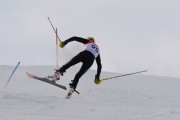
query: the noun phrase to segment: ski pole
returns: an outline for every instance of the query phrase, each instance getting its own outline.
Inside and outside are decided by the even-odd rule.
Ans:
[[[58,35],[57,34],[55,29],[50,19],[50,17],[48,17],[48,19],[54,31],[57,36],[58,39],[61,43],[61,41]]]
[[[20,63],[19,61],[18,63],[10,76],[5,86],[5,88],[6,88],[11,78],[16,70]]]
[[[100,80],[102,81],[107,80],[120,77],[131,75],[144,72],[147,72],[147,70],[143,70],[145,71],[134,72],[134,73],[125,74],[117,76],[106,78]]]

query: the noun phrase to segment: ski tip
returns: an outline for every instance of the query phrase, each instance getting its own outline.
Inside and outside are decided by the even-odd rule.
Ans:
[[[31,78],[33,78],[33,75],[30,74],[26,72],[27,76]]]
[[[28,71],[27,73],[26,71],[26,75],[29,75]]]

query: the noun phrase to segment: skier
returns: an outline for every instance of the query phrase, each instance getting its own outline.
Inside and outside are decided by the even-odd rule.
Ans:
[[[79,81],[79,80],[84,73],[91,67],[94,61],[94,59],[96,59],[97,67],[97,74],[95,75],[95,79],[94,81],[95,83],[101,80],[98,78],[100,78],[101,68],[102,68],[100,55],[99,51],[99,47],[95,44],[95,41],[93,37],[88,37],[87,39],[79,37],[71,37],[63,42],[61,41],[59,42],[59,46],[62,48],[70,42],[75,41],[80,42],[84,44],[85,44],[85,50],[81,52],[74,57],[68,62],[56,71],[53,76],[51,76],[45,77],[48,79],[55,82],[61,78],[58,77],[63,76],[63,73],[66,72],[67,69],[76,64],[80,62],[82,62],[82,65],[80,69],[77,73],[72,81],[73,82],[68,85],[70,85],[70,89],[69,94],[72,94],[75,90]]]

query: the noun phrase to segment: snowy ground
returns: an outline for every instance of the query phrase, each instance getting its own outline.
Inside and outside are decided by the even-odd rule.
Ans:
[[[87,72],[80,81],[77,89],[81,94],[79,95],[75,93],[70,100],[65,99],[67,91],[58,88],[48,84],[35,80],[26,77],[25,71],[41,76],[45,76],[49,74],[53,73],[53,66],[24,66],[19,67],[6,88],[4,88],[5,85],[9,76],[13,70],[14,67],[8,66],[0,66],[0,120],[180,120],[180,79],[176,78],[160,77],[154,76],[140,75],[134,75],[115,79],[106,81],[99,85],[95,85],[93,82],[95,71],[92,70]],[[73,77],[77,68],[73,68],[72,70],[68,70],[58,83],[66,85],[68,88],[68,84]],[[109,77],[121,74],[103,72],[101,76],[103,77]]]

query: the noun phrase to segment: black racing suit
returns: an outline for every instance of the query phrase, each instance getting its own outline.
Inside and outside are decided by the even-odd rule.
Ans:
[[[72,88],[76,89],[77,85],[79,81],[79,80],[84,73],[91,67],[93,63],[95,58],[93,54],[89,51],[85,50],[81,52],[74,57],[68,62],[64,65],[58,70],[61,73],[66,72],[67,69],[72,66],[80,62],[82,62],[82,65],[80,69],[76,75],[75,74],[74,81],[73,79],[71,84],[70,82],[70,87],[74,87]],[[88,40],[83,38],[77,37],[72,37],[64,41],[64,45],[65,45],[70,42],[75,41],[80,42],[84,44],[86,44],[90,41]],[[98,54],[98,56],[96,58],[97,67],[97,71],[96,78],[99,78],[100,77],[101,69],[102,68],[100,54]]]

